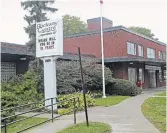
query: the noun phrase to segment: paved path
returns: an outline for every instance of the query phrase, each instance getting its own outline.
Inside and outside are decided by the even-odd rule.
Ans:
[[[142,94],[135,97],[132,97],[128,99],[117,105],[110,107],[97,107],[89,109],[88,114],[89,112],[89,120],[91,121],[95,121],[104,122],[110,124],[112,127],[112,133],[160,133],[143,115],[141,111],[141,106],[145,99],[152,96],[159,91],[155,90],[153,91],[144,91]],[[27,133],[54,133],[68,126],[73,124],[73,115],[68,115],[70,116],[64,116],[53,122],[55,123],[48,123],[44,125],[31,130]],[[77,114],[77,123],[85,121],[85,116],[84,112],[82,112]]]

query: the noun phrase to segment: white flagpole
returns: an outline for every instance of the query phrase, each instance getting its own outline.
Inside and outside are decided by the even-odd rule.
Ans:
[[[106,98],[105,89],[105,81],[104,68],[104,50],[103,46],[104,48],[103,39],[103,29],[102,16],[102,6],[103,2],[104,1],[100,0],[100,5],[101,19],[101,46],[102,60],[102,71],[103,85],[103,97],[101,98]]]

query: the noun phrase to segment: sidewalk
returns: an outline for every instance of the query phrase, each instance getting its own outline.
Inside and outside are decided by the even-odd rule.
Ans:
[[[89,121],[93,121],[104,122],[110,124],[112,127],[112,133],[160,133],[143,115],[141,111],[141,106],[145,99],[154,95],[154,94],[158,92],[153,90],[152,91],[148,90],[150,91],[144,91],[144,93],[135,97],[132,97],[128,99],[117,105],[110,107],[98,107],[92,108],[88,110],[89,120]],[[63,116],[59,118],[60,119],[54,121],[54,123],[48,123],[39,127],[35,127],[37,128],[28,131],[28,133],[55,133],[60,130],[70,125],[73,125],[73,115],[69,115],[67,116]],[[84,112],[82,112],[77,114],[77,123],[85,121],[85,116]]]

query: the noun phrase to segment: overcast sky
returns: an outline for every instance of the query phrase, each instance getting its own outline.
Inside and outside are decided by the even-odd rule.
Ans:
[[[103,17],[105,17],[112,20],[114,25],[114,26],[121,25],[126,26],[124,27],[135,26],[139,26],[148,28],[152,30],[156,37],[160,39],[160,41],[167,43],[166,34],[167,36],[167,16],[166,18],[167,1],[165,0],[102,0],[104,1],[103,8]],[[1,17],[0,23],[1,25],[0,30],[1,28],[0,35],[0,41],[3,41],[12,43],[25,44],[28,40],[28,35],[24,32],[24,28],[22,27],[28,26],[26,22],[23,18],[26,12],[22,9],[20,4],[21,0],[1,0],[1,7],[0,9]],[[59,9],[59,15],[63,15],[68,14],[80,17],[81,19],[82,20],[86,22],[87,20],[88,19],[101,16],[100,15],[100,7],[99,0],[56,0],[54,5],[53,6]],[[51,14],[53,15],[49,15],[49,18],[54,18],[56,14]]]

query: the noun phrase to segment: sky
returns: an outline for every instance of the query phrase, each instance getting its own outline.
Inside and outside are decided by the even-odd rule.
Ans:
[[[167,16],[166,18],[167,0],[103,0],[104,4],[103,5],[103,16],[113,21],[114,26],[122,25],[126,27],[133,26],[138,26],[148,28],[154,33],[156,38],[163,42],[167,44],[166,34],[167,36]],[[1,0],[0,7],[0,41],[12,43],[22,44],[24,45],[28,40],[28,35],[24,32],[24,27],[27,26],[27,22],[23,18],[26,13],[21,6],[21,0]],[[51,6],[59,9],[58,13],[50,14],[49,13],[48,18],[53,19],[57,15],[61,16],[67,14],[80,17],[82,21],[87,22],[87,19],[98,17],[100,17],[100,7],[99,0],[55,0],[55,4]]]

